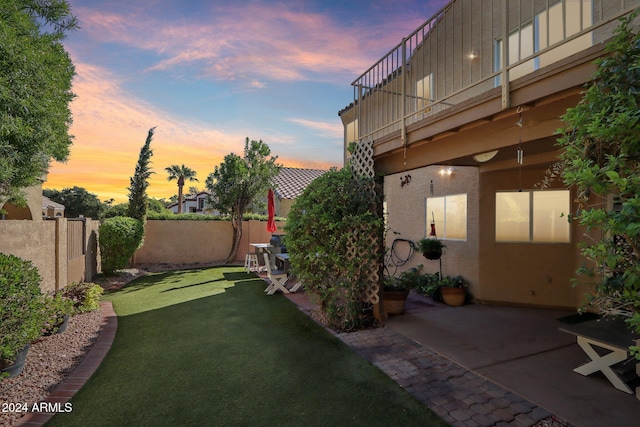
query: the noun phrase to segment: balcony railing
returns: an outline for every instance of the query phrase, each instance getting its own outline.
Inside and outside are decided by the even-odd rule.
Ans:
[[[439,11],[366,71],[352,83],[354,88],[353,121],[347,125],[347,141],[374,140],[400,130],[404,142],[406,125],[426,118],[466,100],[498,87],[502,90],[502,108],[509,108],[509,82],[610,38],[618,24],[617,20],[640,5],[640,0],[454,0]]]

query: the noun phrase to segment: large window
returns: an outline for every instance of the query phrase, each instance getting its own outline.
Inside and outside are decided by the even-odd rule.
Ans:
[[[437,235],[440,238],[447,239],[466,240],[467,236],[467,194],[460,194],[441,197],[427,198],[426,205],[426,225],[427,235],[430,233],[433,220]]]
[[[496,193],[496,241],[513,242],[539,242],[566,243],[570,242],[570,229],[567,216],[570,212],[570,196],[568,190],[548,190],[544,191],[500,192]]]
[[[592,0],[550,0],[548,9],[543,10],[535,15],[534,19],[526,22],[509,32],[509,45],[507,66],[530,57],[540,51],[558,43],[558,46],[511,69],[509,75],[509,80],[514,80],[533,71],[567,57],[592,45],[592,39],[589,33],[583,35],[563,44],[559,43],[569,38],[593,24]],[[494,44],[494,71],[500,71],[504,64],[502,56],[503,43],[502,38],[497,38]],[[495,76],[495,86],[501,85],[501,76]]]

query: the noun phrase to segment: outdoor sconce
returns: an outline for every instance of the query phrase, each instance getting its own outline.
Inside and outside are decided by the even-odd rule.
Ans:
[[[479,57],[479,54],[475,49],[468,54],[468,58],[471,60],[475,59]]]
[[[441,169],[439,173],[440,173],[441,176],[446,176],[448,177],[452,175],[454,170],[454,168],[452,167],[448,167],[450,168]]]

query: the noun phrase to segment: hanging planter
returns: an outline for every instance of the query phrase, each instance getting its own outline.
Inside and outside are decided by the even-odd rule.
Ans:
[[[422,253],[424,257],[430,260],[437,260],[441,257],[446,246],[442,242],[436,238],[423,238],[417,242],[417,246],[418,250]]]

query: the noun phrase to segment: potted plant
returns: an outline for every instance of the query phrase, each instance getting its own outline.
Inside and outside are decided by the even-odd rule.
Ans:
[[[43,295],[43,320],[42,335],[51,335],[57,333],[63,333],[66,329],[68,325],[70,317],[74,309],[74,305],[73,301],[63,296],[61,292],[57,292],[52,295]]]
[[[419,265],[403,272],[397,277],[388,277],[383,280],[383,299],[384,309],[387,314],[400,314],[404,313],[405,304],[410,290],[420,286],[422,278],[420,272],[423,266]]]
[[[442,255],[443,251],[446,246],[442,242],[436,238],[423,238],[416,242],[417,250],[421,252],[425,258],[432,260],[438,260]]]
[[[443,301],[450,306],[460,306],[464,304],[466,297],[466,291],[467,283],[465,279],[458,275],[455,277],[444,277],[440,282],[440,291]]]
[[[39,287],[41,278],[37,270],[30,261],[23,260],[15,256],[0,253],[0,378],[8,376],[13,377],[19,375],[22,371],[30,343],[40,336],[42,324],[42,294]]]

